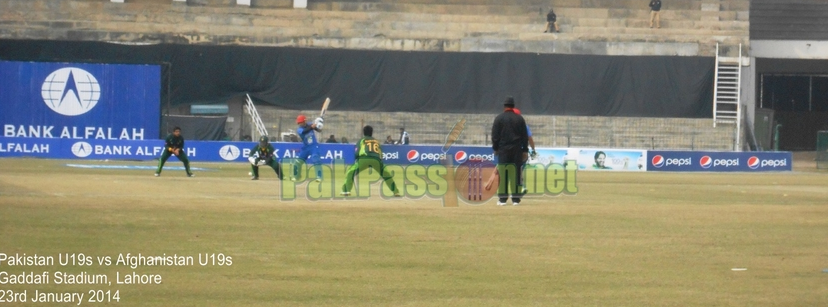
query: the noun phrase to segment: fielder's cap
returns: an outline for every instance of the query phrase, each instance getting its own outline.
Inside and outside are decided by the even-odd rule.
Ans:
[[[297,123],[302,123],[306,122],[306,117],[303,115],[299,115],[296,120]]]
[[[513,97],[507,97],[505,101],[504,102],[504,106],[513,106],[515,105],[515,101]]]

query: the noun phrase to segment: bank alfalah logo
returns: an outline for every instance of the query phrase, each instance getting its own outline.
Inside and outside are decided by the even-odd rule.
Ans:
[[[238,147],[233,145],[225,145],[219,149],[219,154],[221,158],[227,161],[233,161],[239,157],[240,155],[240,151]]]
[[[74,155],[80,158],[84,158],[87,157],[92,154],[93,149],[91,144],[86,142],[81,141],[75,143],[71,146],[71,150]]]
[[[75,116],[83,114],[94,108],[100,98],[101,92],[100,85],[95,77],[90,73],[82,69],[73,67],[69,67],[56,70],[49,75],[43,83],[42,88],[42,96],[47,106],[57,113],[68,116]]]

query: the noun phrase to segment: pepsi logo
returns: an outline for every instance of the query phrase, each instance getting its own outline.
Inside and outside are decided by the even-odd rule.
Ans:
[[[665,159],[662,155],[656,155],[652,158],[651,162],[653,166],[657,168],[661,168],[664,165]]]
[[[737,158],[735,159],[717,159],[713,160],[713,167],[715,167],[719,166],[728,168],[731,167],[738,167],[739,165],[739,159]]]
[[[760,164],[761,167],[774,167],[772,168],[781,167],[786,167],[787,165],[787,159],[781,159],[777,160],[762,160]]]
[[[468,155],[468,160],[481,161],[494,161],[494,154],[484,155],[486,154],[472,154]]]
[[[408,161],[414,163],[414,162],[418,162],[420,158],[420,155],[418,151],[412,149],[407,153],[407,157]]]
[[[424,161],[438,161],[446,159],[446,154],[440,153],[423,153],[419,155],[419,160]],[[470,160],[473,156],[469,156]]]
[[[465,151],[459,150],[461,151],[456,152],[454,156],[455,161],[458,163],[462,163],[467,161],[469,157],[469,156]]]
[[[759,158],[755,156],[752,156],[747,160],[748,166],[751,169],[755,169],[759,168],[761,162]]]
[[[700,166],[705,169],[707,169],[711,167],[713,163],[713,159],[709,156],[703,156],[700,160]]]
[[[395,151],[396,152],[383,152],[382,155],[382,159],[385,160],[394,160],[399,159],[399,152]]]

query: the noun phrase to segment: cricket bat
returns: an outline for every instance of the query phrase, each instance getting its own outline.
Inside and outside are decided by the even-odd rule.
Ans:
[[[458,207],[457,194],[455,182],[455,169],[453,165],[453,157],[446,157],[443,163],[447,170],[446,178],[447,182],[447,190],[443,200],[443,207]],[[464,129],[466,119],[462,119],[457,123],[446,137],[446,141],[442,148],[442,152],[445,154],[459,137]]]
[[[325,101],[322,107],[320,115],[321,119],[322,117],[323,119],[326,112],[331,101],[331,100],[328,96]]]
[[[484,187],[486,191],[492,190],[491,189],[494,183],[494,181],[499,179],[499,174],[497,170],[497,168],[495,168],[489,179],[487,181]]]
[[[444,144],[441,149],[443,153],[447,153],[450,148],[459,137],[463,131],[466,121],[465,119],[461,119],[460,121],[456,123],[451,131],[447,136]]]

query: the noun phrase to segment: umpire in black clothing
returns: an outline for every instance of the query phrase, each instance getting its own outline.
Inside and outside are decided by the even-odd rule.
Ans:
[[[528,154],[528,133],[525,121],[522,116],[514,113],[515,102],[512,97],[508,97],[504,103],[504,112],[497,116],[494,121],[492,128],[492,148],[498,160],[497,168],[501,178],[501,183],[498,188],[498,205],[505,206],[511,191],[513,205],[519,205],[521,198],[521,192],[518,186],[522,175],[521,171],[524,161],[524,155]]]

